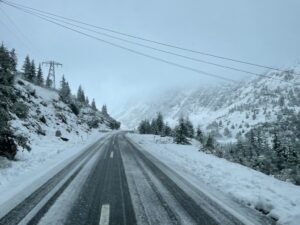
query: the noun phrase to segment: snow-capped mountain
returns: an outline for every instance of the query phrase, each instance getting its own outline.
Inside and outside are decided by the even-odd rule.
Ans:
[[[282,113],[284,116],[284,110],[289,109],[299,111],[300,103],[300,66],[282,72],[280,71],[271,71],[257,78],[245,82],[217,85],[213,87],[202,87],[190,89],[169,91],[154,100],[148,100],[126,104],[126,109],[114,112],[116,118],[129,128],[136,128],[139,122],[144,119],[149,119],[154,118],[158,111],[162,113],[165,119],[170,125],[174,125],[181,115],[187,117],[192,121],[194,125],[200,125],[204,130],[214,132],[217,137],[227,137],[234,137],[238,134],[246,133],[252,127],[263,122],[270,122],[275,121]]]

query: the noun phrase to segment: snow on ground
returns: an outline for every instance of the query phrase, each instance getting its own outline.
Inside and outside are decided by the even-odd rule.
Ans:
[[[129,137],[147,151],[173,169],[184,177],[191,180],[201,180],[206,186],[206,190],[214,190],[213,193],[221,193],[245,205],[270,212],[268,215],[277,219],[279,224],[298,225],[300,220],[300,187],[289,183],[278,180],[272,177],[238,164],[230,162],[224,159],[219,158],[213,155],[204,153],[198,151],[200,144],[195,141],[192,145],[179,145],[172,143],[172,139],[151,135],[128,134]],[[199,189],[204,188],[199,186]]]
[[[88,111],[91,108],[83,108],[84,112],[77,117],[71,110],[70,107],[61,101],[57,91],[51,90],[34,85],[19,78],[16,83],[16,87],[22,97],[20,101],[28,107],[28,116],[25,118],[20,118],[11,112],[12,120],[10,123],[12,129],[15,134],[20,134],[28,138],[31,151],[27,151],[20,148],[17,153],[15,161],[10,161],[0,156],[0,216],[12,206],[23,199],[33,190],[44,182],[56,173],[88,146],[106,134],[99,131],[109,131],[108,127],[103,123],[99,124],[99,128],[90,129],[86,122],[94,118]],[[63,141],[61,137],[66,138]],[[61,133],[60,136],[57,132]]]
[[[88,134],[82,135],[82,138],[75,137],[66,142],[61,141],[60,139],[54,136],[51,138],[49,136],[47,141],[37,142],[32,146],[32,150],[30,152],[24,151],[17,154],[17,161],[10,161],[0,156],[0,206],[16,194],[21,191],[52,170],[57,167],[63,167],[69,159],[74,157],[105,134],[95,130],[94,130]]]

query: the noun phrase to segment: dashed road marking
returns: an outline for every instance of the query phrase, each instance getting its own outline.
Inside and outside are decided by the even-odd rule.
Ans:
[[[101,210],[100,214],[101,213],[99,224],[100,225],[109,225],[110,208],[109,204],[104,204],[103,206],[102,204]]]
[[[113,150],[110,155],[110,158],[113,158],[114,154]]]

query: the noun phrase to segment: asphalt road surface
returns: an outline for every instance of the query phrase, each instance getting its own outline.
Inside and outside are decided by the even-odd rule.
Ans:
[[[123,225],[146,224],[199,224],[203,225],[224,224],[275,224],[271,220],[253,210],[241,207],[244,215],[240,216],[238,212],[233,212],[222,206],[208,197],[157,159],[147,153],[129,139],[124,132],[110,133],[96,142],[41,186],[30,195],[4,215],[0,220],[0,225],[31,224],[29,225],[39,224],[56,225],[60,224],[77,225]]]

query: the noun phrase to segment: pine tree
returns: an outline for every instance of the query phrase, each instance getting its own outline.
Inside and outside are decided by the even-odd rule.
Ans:
[[[190,138],[193,138],[194,136],[194,129],[193,125],[189,119],[190,118],[186,118],[185,121],[186,130],[187,130],[186,136]]]
[[[224,136],[229,137],[233,136],[232,135],[229,129],[227,128],[229,127],[225,127],[224,132]]]
[[[104,104],[102,107],[102,110],[101,110],[104,115],[108,115],[107,108],[106,104],[105,106]]]
[[[17,61],[16,56],[13,50],[9,52],[3,44],[0,47],[0,97],[1,95],[0,102],[0,147],[0,155],[8,158],[13,159],[15,155],[17,150],[17,146],[15,143],[15,137],[12,132],[9,124],[10,116],[9,112],[9,108],[12,104],[12,99],[16,98],[13,87],[14,85],[14,78],[16,70]]]
[[[157,116],[156,121],[157,134],[162,134],[164,126],[164,123],[162,114],[159,112]]]
[[[284,164],[286,160],[286,153],[287,149],[282,144],[278,136],[278,133],[276,132],[274,133],[273,144],[273,150],[275,151],[276,155],[275,163],[276,163],[278,169],[281,170],[284,168]]]
[[[34,60],[32,60],[30,66],[30,74],[28,78],[28,81],[32,82],[36,82],[36,69],[35,65]]]
[[[147,134],[146,120],[142,120],[144,121],[141,121],[138,127],[138,130],[140,134]]]
[[[205,147],[210,150],[213,149],[214,149],[214,141],[212,135],[209,135],[206,142]]]
[[[189,142],[186,135],[187,134],[187,130],[186,126],[185,121],[182,117],[180,117],[178,123],[179,124],[175,127],[174,134],[174,142],[178,144],[189,144]]]
[[[196,130],[196,138],[199,142],[203,144],[204,142],[204,137],[203,133],[200,128],[200,126],[198,126]]]
[[[10,68],[13,76],[16,74],[17,70],[17,56],[15,50],[16,49],[12,49],[9,54],[10,54]]]
[[[234,153],[233,158],[234,158],[236,162],[238,162],[242,164],[244,164],[244,163],[246,156],[246,151],[244,143],[242,139],[240,138],[238,138]]]
[[[171,136],[172,134],[172,130],[170,126],[169,126],[167,122],[164,126],[162,134],[164,135],[162,136]]]
[[[89,100],[88,96],[86,96],[85,103],[87,105],[89,105]]]
[[[157,125],[157,120],[156,119],[152,119],[150,124],[151,130],[151,134],[158,135],[159,133]]]
[[[14,82],[14,78],[16,69],[16,57],[14,54],[16,53],[11,53],[15,51],[13,51],[9,52],[3,44],[0,47],[0,85],[11,86],[12,86]]]
[[[36,84],[40,86],[43,86],[44,84],[44,79],[41,66],[39,63],[38,72],[37,70]]]
[[[84,104],[86,99],[85,98],[85,94],[81,86],[82,85],[80,85],[77,92],[77,99],[79,102]]]
[[[24,79],[30,81],[32,77],[31,72],[31,62],[29,56],[27,55],[24,62],[22,69],[23,69]]]
[[[59,94],[62,101],[66,103],[70,103],[71,97],[71,91],[69,85],[64,76],[63,74],[62,80],[60,84],[61,84],[59,91]]]
[[[96,111],[97,111],[96,102],[95,104],[95,99],[93,99],[91,105],[92,109]]]

